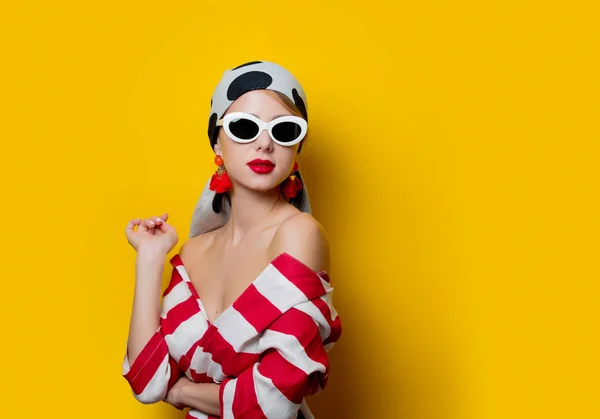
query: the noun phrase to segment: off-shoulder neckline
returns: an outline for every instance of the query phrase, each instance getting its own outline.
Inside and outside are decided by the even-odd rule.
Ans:
[[[311,272],[327,282],[329,282],[328,270],[315,271],[303,262],[290,254],[286,252],[282,252],[272,259],[259,274],[255,277],[235,300],[232,304],[227,307],[211,322],[208,317],[208,315],[201,298],[197,290],[181,257],[179,251],[170,259],[170,263],[174,266],[180,266],[186,274],[189,288],[192,293],[197,300],[204,317],[209,325],[215,325],[225,312],[231,309],[246,292],[265,272],[272,265],[282,258],[297,265],[302,268]]]

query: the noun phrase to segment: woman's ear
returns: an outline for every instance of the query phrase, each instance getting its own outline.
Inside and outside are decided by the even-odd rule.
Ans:
[[[220,138],[218,137],[216,142],[213,148],[216,155],[218,155],[222,156],[222,150],[220,142]]]

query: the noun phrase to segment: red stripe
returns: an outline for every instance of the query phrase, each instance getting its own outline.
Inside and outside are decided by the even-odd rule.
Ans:
[[[179,368],[184,371],[187,371],[190,366],[191,362],[191,358],[186,355],[182,355],[179,360],[178,362],[179,364]],[[195,345],[194,343],[189,351],[193,353],[194,352],[197,346],[197,342]]]
[[[337,342],[340,338],[342,331],[342,327],[340,317],[338,316],[334,322],[330,323],[331,329],[331,333],[328,338],[324,340],[323,344],[326,345],[333,342]]]
[[[124,376],[129,382],[133,390],[137,395],[141,394],[157,371],[160,365],[168,354],[168,348],[159,329],[152,337],[135,360],[129,372]]]
[[[174,266],[172,267],[183,266],[183,264],[179,254],[175,254],[170,260],[170,263]]]
[[[260,354],[238,353],[228,341],[223,337],[215,326],[211,325],[199,342],[199,345],[203,347],[204,351],[212,354],[212,359],[223,367],[223,373],[228,376],[237,376],[249,366],[258,361]]]
[[[275,258],[271,263],[277,270],[306,295],[309,300],[320,296],[326,293],[323,285],[317,273],[315,272],[302,262],[286,253],[283,253]]]
[[[176,361],[170,356],[169,357],[170,373],[170,377],[168,382],[167,389],[170,389],[180,377],[184,375],[184,373],[179,369]]]
[[[294,336],[310,358],[314,361],[322,364],[328,368],[328,362],[327,355],[322,343],[318,327],[311,316],[297,309],[292,308],[271,325],[269,329],[281,333]]]
[[[176,268],[173,268],[171,275],[171,279],[169,284],[168,286],[163,293],[163,297],[170,293],[174,287],[183,281],[183,279],[179,273]]]
[[[338,315],[335,320],[331,320],[331,311],[329,305],[322,298],[318,298],[311,301],[320,311],[326,320],[331,330],[329,335],[322,344],[326,345],[332,342],[337,342],[341,335],[341,323],[340,318]]]
[[[251,284],[233,304],[233,308],[239,312],[255,329],[259,333],[266,329],[272,322],[282,314],[278,308],[272,304],[270,300],[260,293],[253,283]]]
[[[234,418],[262,419],[266,417],[258,403],[253,375],[253,366],[244,371],[237,379],[234,398],[232,405],[232,410]]]
[[[260,372],[272,380],[275,386],[289,399],[295,403],[301,403],[303,397],[316,392],[319,386],[324,387],[329,368],[329,360],[321,339],[318,327],[309,315],[296,309],[292,308],[276,321],[269,329],[281,333],[294,336],[309,358],[325,367],[325,372],[315,372],[309,376],[303,371],[286,360],[279,352],[272,350],[261,359]],[[301,348],[293,348],[290,352],[295,353],[300,352]]]
[[[171,258],[171,263],[175,268],[181,266],[188,276],[189,281],[185,281],[187,284],[192,294],[196,299],[200,299],[200,298],[195,288],[191,282],[191,279],[189,278],[189,274],[183,263],[178,253]]]
[[[160,320],[165,336],[174,333],[181,323],[187,320],[200,311],[197,300],[192,296],[171,308],[168,312],[165,319]]]
[[[210,377],[209,377],[207,373],[198,373],[192,369],[191,368],[190,372],[193,382],[198,383],[214,383],[214,380]]]
[[[298,404],[302,403],[302,399],[307,393],[307,388],[309,380],[309,376],[303,371],[287,361],[277,350],[272,349],[264,353],[265,355],[259,366],[259,372],[264,376],[271,379],[276,388],[292,402]]]

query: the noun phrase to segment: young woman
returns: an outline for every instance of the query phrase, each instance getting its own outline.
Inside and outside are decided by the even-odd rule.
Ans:
[[[212,95],[208,134],[215,156],[216,172],[206,184],[193,214],[189,238],[169,261],[173,268],[170,283],[161,295],[161,280],[166,256],[178,242],[177,231],[167,222],[168,214],[130,221],[126,229],[127,240],[137,252],[135,292],[123,372],[136,398],[143,403],[167,402],[179,409],[191,408],[186,418],[312,418],[304,397],[324,389],[329,371],[328,352],[341,335],[341,324],[331,299],[333,290],[327,272],[329,268],[329,247],[326,232],[311,215],[308,195],[299,174],[298,155],[306,139],[308,121],[305,92],[290,72],[275,63],[250,62],[225,72]]]

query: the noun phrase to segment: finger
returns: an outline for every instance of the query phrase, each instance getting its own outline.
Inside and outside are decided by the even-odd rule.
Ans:
[[[169,231],[172,227],[165,221],[161,221],[161,223],[156,227],[163,233],[165,233]]]
[[[141,219],[139,218],[137,218],[132,220],[127,224],[126,229],[126,233],[129,233],[134,231],[135,226],[140,224],[141,223]]]
[[[148,219],[144,219],[141,224],[143,226],[147,229],[150,229],[155,227],[155,222],[150,218],[146,218]]]
[[[126,229],[131,230],[133,230],[135,226],[141,223],[141,219],[139,218],[134,219],[130,220],[128,224],[127,225]]]
[[[160,218],[164,221],[168,221],[167,220],[169,216],[168,213],[165,213],[158,218]]]

